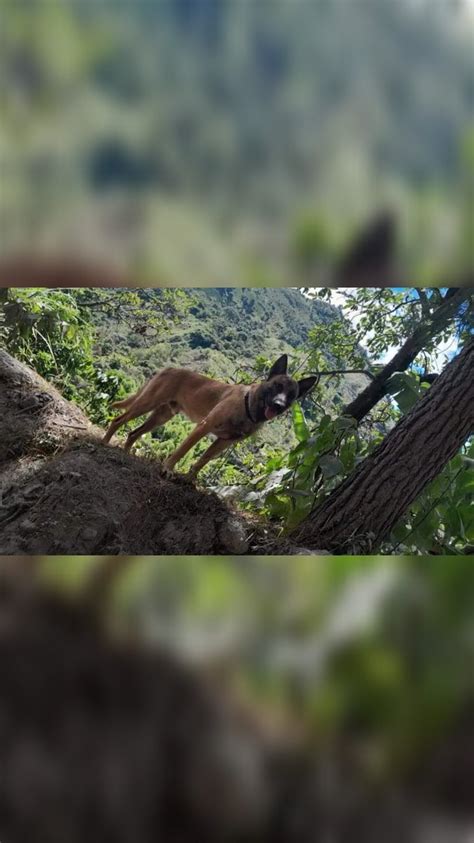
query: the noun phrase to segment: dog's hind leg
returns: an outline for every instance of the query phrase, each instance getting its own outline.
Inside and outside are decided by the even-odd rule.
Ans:
[[[162,410],[164,406],[168,404],[169,396],[165,387],[157,389],[153,392],[149,389],[150,384],[147,384],[144,388],[129,399],[125,399],[121,403],[128,408],[119,416],[112,421],[103,439],[104,443],[108,443],[119,427],[135,418],[146,414],[157,409]],[[132,398],[132,404],[129,403]]]
[[[107,430],[105,435],[102,440],[105,444],[109,442],[113,435],[115,434],[119,427],[127,421],[128,412],[124,412],[123,414],[113,419]]]
[[[119,427],[139,416],[145,414],[150,408],[143,409],[142,407],[132,405],[131,407],[119,416],[114,419],[109,426],[105,435],[102,440],[104,443],[108,443]]]
[[[175,411],[168,405],[163,405],[153,412],[143,424],[133,430],[129,433],[124,447],[126,451],[129,451],[138,438],[142,436],[144,433],[149,432],[159,426],[164,424],[175,415]]]

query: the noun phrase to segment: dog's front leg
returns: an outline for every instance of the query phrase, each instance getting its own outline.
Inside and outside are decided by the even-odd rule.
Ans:
[[[206,419],[198,424],[191,433],[182,443],[164,462],[164,468],[168,470],[172,470],[177,462],[182,459],[189,450],[202,438],[209,432],[209,426]]]
[[[188,473],[189,477],[195,477],[200,470],[211,460],[235,443],[238,439],[218,439],[212,443],[202,456],[197,460]]]

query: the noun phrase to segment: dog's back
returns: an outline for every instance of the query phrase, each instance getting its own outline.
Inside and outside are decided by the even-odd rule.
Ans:
[[[167,367],[156,374],[140,389],[135,393],[122,400],[113,403],[112,407],[140,410],[140,415],[148,412],[163,404],[171,404],[176,412],[183,412],[192,421],[199,421],[207,415],[212,409],[234,386],[220,382],[188,369]]]

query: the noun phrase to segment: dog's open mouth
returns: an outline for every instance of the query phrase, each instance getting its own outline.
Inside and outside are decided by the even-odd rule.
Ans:
[[[275,409],[269,406],[268,405],[265,409],[265,416],[267,420],[271,420],[272,419],[278,415],[278,411]]]

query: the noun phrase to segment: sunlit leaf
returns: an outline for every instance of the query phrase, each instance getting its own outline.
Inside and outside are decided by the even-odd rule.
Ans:
[[[292,411],[293,427],[296,437],[299,442],[305,442],[309,436],[309,431],[301,405],[296,401],[292,406]]]

